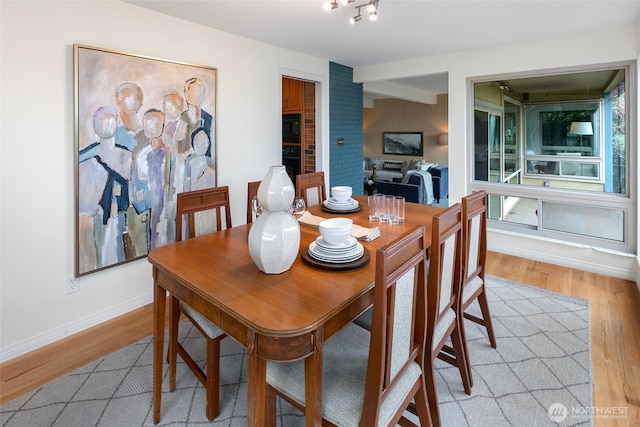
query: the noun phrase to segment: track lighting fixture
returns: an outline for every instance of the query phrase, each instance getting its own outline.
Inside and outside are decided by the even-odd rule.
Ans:
[[[357,11],[357,15],[349,19],[350,23],[353,25],[363,19],[362,18],[361,9],[364,8],[368,14],[369,20],[373,21],[377,20],[378,16],[378,6],[379,0],[370,0],[366,3],[360,4],[354,6]],[[345,6],[351,3],[355,3],[355,0],[330,0],[324,3],[324,10],[330,11],[336,9],[341,5]]]

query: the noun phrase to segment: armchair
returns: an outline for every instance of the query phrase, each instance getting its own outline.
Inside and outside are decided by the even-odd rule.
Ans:
[[[424,182],[424,178],[419,174],[413,174],[405,184],[400,182],[386,181],[376,181],[377,192],[382,194],[391,195],[403,196],[407,202],[411,202],[415,203],[424,204],[424,192],[423,188]]]

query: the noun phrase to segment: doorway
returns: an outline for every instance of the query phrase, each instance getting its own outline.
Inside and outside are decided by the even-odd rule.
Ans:
[[[282,76],[282,162],[295,185],[297,175],[316,171],[316,82],[291,77]]]

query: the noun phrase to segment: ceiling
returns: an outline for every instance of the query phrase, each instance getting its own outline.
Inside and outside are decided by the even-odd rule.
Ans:
[[[339,64],[354,67],[390,62],[557,36],[631,24],[640,19],[640,1],[616,0],[585,1],[575,0],[379,0],[379,18],[375,23],[364,19],[352,26],[347,20],[356,14],[355,6],[369,1],[361,0],[329,12],[323,10],[323,0],[124,0],[129,3],[189,21],[284,48],[323,58]],[[416,77],[395,80],[394,83],[439,94],[447,92],[447,75]]]
[[[551,76],[531,77],[520,79],[511,79],[498,82],[507,85],[507,90],[517,95],[526,92],[536,94],[538,99],[546,95],[551,96],[563,96],[569,98],[599,98],[610,89],[614,85],[618,83],[620,77],[617,69],[595,71],[582,73],[558,74]]]

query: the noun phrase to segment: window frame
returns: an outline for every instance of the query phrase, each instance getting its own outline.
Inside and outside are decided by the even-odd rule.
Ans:
[[[542,214],[538,215],[537,226],[508,222],[501,219],[488,219],[488,225],[491,230],[512,233],[564,243],[635,254],[637,247],[637,208],[636,201],[638,160],[636,144],[632,142],[637,140],[637,78],[635,62],[629,61],[588,66],[474,77],[468,79],[469,104],[468,109],[468,133],[467,149],[470,154],[467,158],[469,174],[467,185],[469,192],[481,190],[485,190],[490,197],[500,197],[501,203],[509,197],[536,199],[540,214],[544,202],[569,204],[577,206],[604,208],[623,211],[623,241],[618,241],[557,231],[543,228]],[[625,69],[625,137],[626,161],[625,178],[625,194],[600,192],[543,186],[518,185],[476,180],[475,143],[475,111],[478,106],[495,110],[495,105],[475,99],[475,84],[479,83],[548,76],[589,72],[614,69]],[[522,130],[523,137],[521,150],[523,175],[526,170],[526,135]],[[582,160],[593,162],[597,157],[586,157]],[[520,120],[525,120],[525,114],[522,108]],[[599,144],[604,145],[604,139],[601,134]],[[604,157],[605,153],[601,151],[600,162]],[[504,123],[504,111],[500,123]],[[603,165],[600,170],[601,175],[605,169]],[[564,103],[558,100],[557,104]]]
[[[579,109],[581,105],[597,104],[592,121],[595,125],[593,131],[597,144],[591,143],[593,150],[599,154],[575,157],[568,154],[564,154],[559,151],[554,155],[549,154],[527,155],[526,151],[531,147],[525,147],[525,161],[546,162],[557,162],[557,173],[532,173],[526,168],[524,172],[524,178],[539,178],[547,176],[551,179],[578,182],[590,182],[604,184],[605,180],[604,165],[604,158],[606,154],[604,148],[604,133],[603,128],[605,104],[604,100],[592,99],[583,100],[543,102],[532,103],[531,106],[541,109],[538,114],[553,112],[564,112],[560,108],[566,108],[572,106]],[[594,163],[597,172],[595,176],[581,175],[564,173],[565,164],[589,165]],[[556,149],[565,151],[571,146],[567,145],[557,145],[549,146],[541,145],[542,150]],[[523,114],[524,127],[527,128],[529,121],[525,107]],[[581,145],[580,151],[584,150]]]

